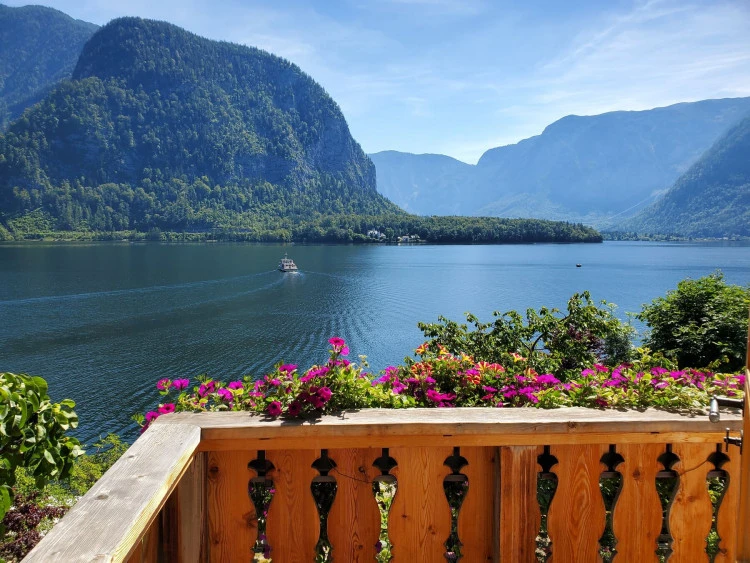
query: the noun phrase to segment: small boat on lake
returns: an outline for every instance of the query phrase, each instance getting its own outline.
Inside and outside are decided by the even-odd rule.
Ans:
[[[298,268],[292,259],[288,258],[287,253],[281,259],[278,266],[278,270],[282,272],[297,272]]]

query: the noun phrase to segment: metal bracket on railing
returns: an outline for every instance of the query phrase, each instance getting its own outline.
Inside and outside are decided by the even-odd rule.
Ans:
[[[743,445],[744,433],[741,429],[740,436],[736,437],[730,437],[730,428],[726,428],[726,435],[724,439],[725,445],[725,451],[729,452],[728,451],[730,445],[735,445],[739,447],[740,451],[740,455],[742,455],[743,449]]]
[[[740,399],[713,396],[710,401],[709,414],[709,418],[710,422],[716,423],[720,421],[719,406],[737,408],[744,411],[744,401]]]

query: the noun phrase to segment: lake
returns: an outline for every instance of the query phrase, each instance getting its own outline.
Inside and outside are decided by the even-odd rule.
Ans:
[[[32,243],[0,245],[0,371],[26,372],[47,378],[53,399],[73,398],[81,421],[77,436],[88,443],[111,430],[133,439],[137,427],[129,420],[132,413],[152,408],[159,401],[154,386],[159,378],[191,377],[204,373],[221,378],[235,378],[246,374],[261,375],[280,360],[305,367],[326,360],[328,338],[335,335],[347,339],[353,358],[364,353],[374,372],[401,361],[423,341],[417,321],[433,322],[440,314],[459,321],[468,310],[487,320],[493,311],[545,306],[563,307],[572,293],[589,289],[594,299],[617,303],[619,315],[640,311],[641,305],[675,287],[680,279],[703,276],[720,269],[730,283],[750,283],[750,244],[728,242],[697,243],[606,242],[602,244],[462,246],[414,245],[399,246],[267,245],[233,244]],[[285,251],[300,266],[299,274],[283,274],[275,269]]]

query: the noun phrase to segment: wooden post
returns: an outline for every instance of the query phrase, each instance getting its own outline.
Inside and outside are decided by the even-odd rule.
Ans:
[[[741,459],[739,507],[737,525],[737,561],[743,563],[750,563],[750,443],[747,442],[750,438],[750,322],[748,332],[748,347],[746,355],[746,379],[745,384],[743,432],[745,442]]]

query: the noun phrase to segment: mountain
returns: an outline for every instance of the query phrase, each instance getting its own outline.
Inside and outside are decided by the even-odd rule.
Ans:
[[[750,113],[750,97],[685,103],[644,111],[621,111],[592,116],[567,116],[549,125],[542,134],[510,145],[488,150],[475,165],[436,179],[422,174],[423,162],[420,155],[403,156],[395,168],[390,160],[376,160],[379,178],[388,178],[388,183],[379,182],[379,191],[400,205],[409,204],[412,212],[432,215],[437,206],[450,207],[458,214],[543,218],[583,222],[602,225],[619,218],[630,216],[656,199],[728,129]],[[419,195],[408,200],[403,197],[416,182]]]
[[[384,151],[369,155],[376,167],[378,191],[407,211],[428,215],[460,215],[462,186],[460,179],[471,173],[473,166],[447,156],[435,154],[422,154],[418,155],[393,151]],[[440,193],[439,199],[433,197]]]
[[[750,118],[746,118],[733,128],[710,148],[687,172],[683,174],[661,199],[623,225],[625,229],[645,233],[655,233],[674,234],[691,237],[715,237],[750,236]]]
[[[10,122],[20,116],[23,110],[42,99],[52,86],[62,80],[70,77],[84,45],[97,29],[97,25],[72,18],[57,10],[41,6],[10,7],[0,4],[0,101],[0,131],[4,130]]]
[[[109,231],[127,229],[197,230],[220,227],[249,228],[269,218],[307,217],[317,214],[402,212],[375,191],[375,167],[351,136],[339,107],[322,88],[292,63],[258,49],[201,38],[171,24],[134,18],[115,19],[95,33],[85,46],[70,81],[63,82],[13,124],[0,139],[0,211],[10,218],[40,210],[50,216],[56,229]]]

